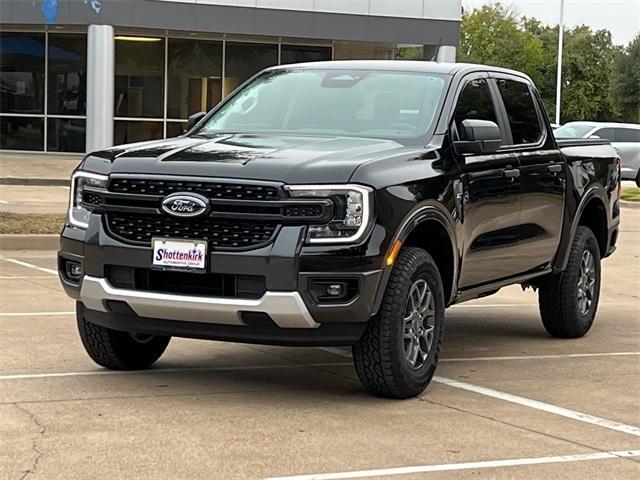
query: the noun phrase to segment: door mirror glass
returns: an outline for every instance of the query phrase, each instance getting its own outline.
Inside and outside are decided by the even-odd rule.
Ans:
[[[502,144],[502,136],[498,125],[493,121],[474,119],[467,119],[462,121],[458,132],[460,140],[454,142],[454,148],[459,155],[468,154],[478,154],[476,155],[495,153]]]
[[[204,112],[198,112],[189,116],[188,119],[185,132],[188,132],[193,129],[194,126],[207,114]]]

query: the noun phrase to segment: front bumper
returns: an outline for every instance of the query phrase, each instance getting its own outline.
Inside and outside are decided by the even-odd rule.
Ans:
[[[85,275],[81,282],[80,300],[88,309],[110,313],[109,302],[125,302],[136,315],[143,317],[206,323],[233,325],[245,325],[242,314],[246,312],[267,313],[277,326],[283,328],[316,328],[320,325],[312,318],[299,292],[274,292],[268,291],[258,300],[247,299],[180,295],[113,288],[106,279]]]
[[[114,329],[177,336],[260,343],[345,345],[355,342],[366,328],[367,322],[377,312],[376,299],[382,276],[382,253],[386,247],[384,232],[376,228],[367,244],[353,247],[337,246],[303,246],[304,227],[283,227],[272,244],[255,250],[239,252],[210,251],[207,261],[207,270],[219,274],[264,276],[266,292],[258,298],[252,299],[234,297],[181,294],[124,288],[110,284],[107,273],[114,266],[142,269],[152,268],[152,248],[125,244],[108,236],[99,215],[93,214],[87,231],[67,226],[62,233],[59,260],[62,283],[68,295],[79,301],[88,320]],[[326,280],[349,280],[357,285],[357,293],[345,303],[324,303],[314,298],[310,291],[311,282]],[[62,272],[66,260],[82,264],[82,277],[73,283]]]

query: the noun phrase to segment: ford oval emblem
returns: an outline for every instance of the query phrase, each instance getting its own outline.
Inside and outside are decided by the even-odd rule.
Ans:
[[[195,217],[205,214],[209,208],[209,200],[205,197],[201,195],[192,193],[175,193],[168,196],[163,199],[161,207],[163,211],[170,215],[178,217]]]

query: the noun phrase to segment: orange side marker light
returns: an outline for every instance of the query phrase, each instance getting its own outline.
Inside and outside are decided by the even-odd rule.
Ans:
[[[391,266],[393,265],[398,254],[400,250],[402,243],[400,240],[397,240],[394,245],[386,260],[386,264],[387,266]]]

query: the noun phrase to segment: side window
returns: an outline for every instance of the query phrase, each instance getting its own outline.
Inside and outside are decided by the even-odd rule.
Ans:
[[[507,114],[512,134],[514,145],[537,143],[542,134],[541,124],[536,110],[534,100],[527,84],[517,81],[502,79],[498,79],[497,84],[503,100]]]
[[[490,89],[486,79],[477,79],[469,82],[464,88],[458,99],[456,107],[454,119],[457,130],[461,132],[461,124],[463,120],[470,119],[475,119],[491,121],[497,123],[497,117]]]
[[[640,143],[640,129],[621,128],[617,130],[617,135],[616,137],[618,142],[627,142]]]
[[[595,136],[599,137],[600,139],[607,140],[611,142],[613,142],[617,140],[616,130],[612,128],[603,128],[594,132],[592,135]]]

